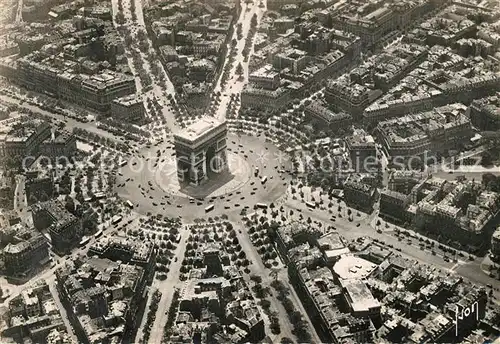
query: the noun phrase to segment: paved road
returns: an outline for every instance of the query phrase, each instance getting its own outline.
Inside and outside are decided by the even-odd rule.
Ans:
[[[138,328],[135,339],[135,342],[139,343],[140,340],[144,338],[144,331],[148,316],[152,300],[152,297],[157,289],[151,286],[147,288],[147,299],[145,307],[144,314]]]
[[[63,321],[65,325],[69,335],[74,344],[78,342],[78,341],[77,337],[74,332],[68,317],[66,310],[62,304],[58,294],[58,292],[56,288],[56,281],[50,281],[50,284],[48,281],[49,288],[55,302],[60,312]]]
[[[264,7],[258,7],[260,0],[255,0],[247,4],[242,0],[242,10],[237,23],[242,23],[242,40],[237,39],[237,30],[235,29],[232,37],[237,40],[236,51],[237,53],[232,67],[229,74],[230,76],[224,89],[221,88],[222,73],[215,88],[215,91],[219,91],[223,93],[221,97],[218,109],[215,116],[221,120],[225,119],[227,106],[229,102],[231,94],[240,94],[248,78],[249,70],[248,68],[251,55],[253,52],[253,41],[248,60],[245,62],[242,53],[245,46],[245,42],[249,32],[251,20],[254,14],[257,14],[257,22],[260,24],[267,7],[267,0],[263,0]],[[242,77],[236,74],[236,68],[241,62],[244,72]],[[231,49],[229,49],[225,61],[226,65],[228,62]],[[255,40],[255,34],[253,38]]]
[[[18,176],[20,175],[16,176],[16,182],[14,194],[14,201],[13,208],[14,210],[19,212],[26,207],[25,196],[23,193],[25,189],[25,181],[24,176]]]
[[[167,275],[167,279],[163,281],[155,281],[154,286],[163,293],[162,294],[158,307],[155,320],[152,329],[149,343],[154,344],[159,344],[163,343],[163,339],[164,327],[168,318],[168,311],[172,301],[174,292],[176,287],[179,286],[180,270],[185,252],[189,231],[184,229],[180,231],[181,235],[181,240],[175,250],[173,260],[169,266],[169,271]]]
[[[252,274],[262,277],[263,286],[269,286],[272,281],[269,275],[269,272],[264,265],[260,256],[252,244],[244,225],[240,222],[235,222],[234,228],[236,231],[239,242],[248,259],[252,263],[249,267]],[[289,321],[286,311],[279,300],[273,294],[267,298],[271,303],[271,308],[278,313],[281,331],[280,335],[285,337],[294,338],[292,333],[293,327]],[[248,286],[252,285],[250,282]]]
[[[23,0],[18,0],[18,3],[16,13],[15,22],[18,23],[19,23],[23,21],[22,15],[23,5]]]
[[[429,255],[415,247],[407,245],[406,243],[400,242],[394,237],[384,232],[378,233],[373,229],[370,226],[366,220],[349,222],[348,220],[343,219],[339,219],[337,210],[334,206],[334,213],[337,217],[335,222],[330,221],[331,214],[317,209],[311,210],[304,204],[297,200],[288,199],[285,204],[286,207],[293,210],[299,210],[303,214],[304,218],[311,217],[312,220],[318,220],[329,225],[333,225],[340,234],[344,236],[348,240],[354,240],[360,237],[366,236],[380,240],[385,243],[393,245],[395,249],[400,248],[402,252],[410,257],[421,261],[443,266],[445,268],[450,268],[453,266],[453,262],[448,263],[443,261],[438,257],[426,257]],[[353,214],[357,211],[353,210]],[[341,214],[345,211],[344,209]],[[345,213],[343,217],[345,218]]]
[[[118,7],[118,2],[122,2],[123,14],[125,18],[125,22],[124,26],[131,27],[133,26],[130,9],[130,0],[111,0],[113,23],[115,28],[118,28],[120,25],[116,21],[116,14],[119,12]],[[128,65],[132,73],[135,77],[135,81],[137,92],[140,93],[142,92],[142,85],[140,79],[132,61],[130,47],[124,45],[125,51],[127,55],[128,59]]]
[[[166,106],[165,95],[175,93],[174,87],[163,67],[161,63],[158,64],[159,70],[165,77],[166,89],[166,93],[162,90],[157,81],[151,74],[152,69],[149,61],[144,53],[140,52],[141,59],[145,70],[149,73],[152,78],[152,90],[145,93],[147,98],[151,98],[155,97],[160,100],[160,104],[164,105],[162,113],[167,122],[167,126],[170,131],[175,132],[179,130],[175,122],[174,114],[168,111]],[[146,31],[143,12],[143,4],[141,0],[122,0],[123,12],[126,21],[124,25],[130,29],[130,32],[137,33],[138,30],[142,30]],[[126,51],[129,58],[128,61],[132,72],[136,77],[135,79],[138,93],[142,93],[142,85],[138,73],[134,68],[133,63],[131,47],[125,46]],[[112,0],[113,19],[118,11],[118,0]],[[130,7],[131,1],[134,1],[135,9],[136,21],[132,21],[132,14],[130,11]],[[149,47],[152,49],[152,43],[148,36]],[[116,27],[120,26],[114,21],[115,28]],[[164,129],[162,135],[166,135],[166,131]],[[137,37],[133,34],[134,39]]]

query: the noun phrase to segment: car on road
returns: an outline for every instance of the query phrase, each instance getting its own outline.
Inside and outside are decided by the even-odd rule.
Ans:
[[[224,209],[230,209],[230,206],[226,205],[225,207],[224,205]]]
[[[158,204],[154,202],[152,204],[153,206],[157,206]]]
[[[253,191],[249,193],[251,194],[249,195],[255,195],[255,192]]]
[[[182,206],[183,205],[179,204],[178,203],[177,208],[182,208]]]

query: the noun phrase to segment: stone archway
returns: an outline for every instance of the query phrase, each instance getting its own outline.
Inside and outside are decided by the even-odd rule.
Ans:
[[[216,159],[218,159],[215,148],[214,146],[210,146],[206,151],[205,154],[205,158],[206,176],[209,178],[218,172],[218,165]]]

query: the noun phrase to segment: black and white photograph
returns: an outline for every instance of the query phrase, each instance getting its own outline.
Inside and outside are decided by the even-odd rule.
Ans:
[[[500,0],[0,0],[0,344],[500,344]]]

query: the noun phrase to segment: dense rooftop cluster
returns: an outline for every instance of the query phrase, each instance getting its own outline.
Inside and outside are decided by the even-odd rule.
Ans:
[[[383,244],[363,238],[349,244],[336,232],[324,232],[310,225],[293,224],[278,227],[273,238],[280,253],[288,263],[289,278],[295,288],[322,340],[329,341],[339,341],[368,342],[376,340],[392,342],[398,337],[402,326],[410,342],[435,341],[456,336],[455,317],[455,304],[460,301],[460,307],[469,307],[474,304],[478,313],[478,321],[463,320],[458,335],[463,338],[469,335],[477,325],[489,329],[495,326],[491,321],[499,315],[487,306],[487,295],[484,289],[478,288],[458,277],[451,277],[441,270],[403,258],[393,250]],[[442,313],[436,309],[444,309]]]
[[[137,328],[136,319],[144,307],[143,298],[146,285],[151,280],[155,261],[155,256],[151,252],[153,244],[144,242],[139,245],[126,245],[126,238],[113,238],[105,250],[100,250],[100,246],[92,250],[94,256],[80,260],[61,268],[56,272],[59,285],[59,292],[62,299],[70,305],[67,310],[80,341],[95,343],[105,341],[121,340],[132,336]],[[146,256],[146,250],[151,253]]]
[[[381,215],[401,220],[409,220],[415,223],[417,228],[430,233],[434,232],[443,239],[460,247],[464,247],[476,251],[486,246],[495,228],[495,220],[498,213],[500,199],[498,193],[486,190],[480,182],[470,181],[461,182],[457,181],[451,182],[434,177],[430,178],[415,174],[400,175],[392,175],[389,185],[389,189],[382,191],[381,200]],[[436,232],[432,227],[440,229]]]
[[[0,297],[8,306],[2,335],[16,341],[105,343],[141,341],[177,343],[256,343],[266,341],[297,342],[378,343],[484,342],[500,334],[496,277],[500,278],[500,179],[495,168],[478,179],[475,169],[498,164],[497,144],[500,125],[500,5],[490,0],[312,0],[198,1],[186,0],[145,2],[130,0],[29,0],[0,3],[0,17],[12,23],[0,29],[0,205],[13,211],[0,210],[0,272],[5,275],[10,289],[0,288]],[[32,278],[47,281],[20,291],[11,281],[22,283]],[[479,155],[482,167],[470,163]],[[251,143],[243,134],[257,136]]]
[[[333,28],[326,27],[322,22],[313,23],[305,20],[295,25],[291,22],[281,22],[271,17],[266,17],[272,25],[268,30],[267,37],[262,40],[268,44],[256,45],[256,51],[250,62],[250,72],[249,81],[242,93],[242,105],[247,107],[268,108],[278,108],[283,106],[290,98],[303,92],[312,85],[337,72],[359,57],[361,46],[359,38],[351,33]],[[275,39],[271,33],[276,31],[286,33]]]
[[[469,139],[472,135],[472,130],[469,117],[466,115],[467,107],[462,104],[453,104],[441,107],[430,111],[388,120],[380,122],[376,128],[381,142],[386,152],[389,157],[395,157],[418,156],[425,153],[434,154],[437,152],[442,152],[447,149],[455,149],[458,143],[463,139]]]
[[[327,87],[326,100],[332,103],[340,103],[336,106],[355,113],[363,110],[367,104],[371,103],[403,76],[414,68],[426,58],[427,54],[427,48],[414,44],[401,44],[390,47],[387,51],[372,57],[358,67],[352,70],[349,74],[345,74],[337,79],[332,81]]]
[[[35,342],[44,342],[50,344],[55,343],[68,344],[72,342],[67,333],[60,312],[46,282],[41,281],[32,284],[23,289],[21,294],[9,301],[7,314],[8,320],[8,326],[3,332],[3,336],[10,337],[16,341],[22,341],[31,340]]]
[[[179,1],[171,3],[160,3],[149,8],[145,14],[145,19],[152,32],[153,41],[159,50],[161,60],[169,77],[178,91],[183,94],[188,105],[194,108],[206,106],[210,92],[219,75],[225,60],[225,56],[235,21],[240,10],[238,6],[230,2],[213,2],[209,1],[202,4],[189,1]],[[202,93],[203,97],[194,95],[194,93]],[[192,91],[188,92],[186,88],[186,83]]]
[[[494,69],[494,62],[480,58],[464,58],[447,48],[435,46],[430,51],[427,60],[422,63],[413,71],[378,100],[367,108],[364,115],[367,119],[374,120],[407,112],[411,109],[423,110],[433,106],[437,106],[459,100],[467,102],[482,94],[486,94],[494,90],[498,82],[498,75],[490,70]]]
[[[19,223],[12,226],[6,226],[1,228],[1,244],[3,255],[4,270],[10,275],[20,275],[35,271],[41,266],[47,262],[49,258],[48,244],[46,238],[39,232],[33,228],[29,228]]]
[[[201,237],[198,233],[193,235],[197,240],[190,244],[183,264],[185,268],[180,272],[187,272],[187,279],[179,294],[178,307],[172,315],[175,319],[172,328],[168,329],[166,334],[169,342],[179,343],[199,337],[204,342],[216,341],[238,343],[249,341],[253,342],[261,340],[265,335],[263,315],[237,266],[241,266],[240,261],[235,261],[236,255],[233,244],[236,239],[232,233],[233,239],[227,237],[226,230],[230,233],[235,230],[215,224],[212,232],[206,226]],[[191,230],[195,233],[203,227],[194,225]],[[238,255],[241,259],[244,255],[242,251]]]
[[[29,3],[24,3],[23,18],[34,22],[29,25],[19,25],[11,28],[5,38],[6,42],[0,63],[2,75],[29,89],[90,108],[97,111],[108,112],[113,99],[136,93],[136,86],[127,63],[124,48],[124,44],[113,26],[110,4],[96,3],[90,6],[83,6],[84,2],[78,1],[62,4],[54,1],[43,3],[35,2],[33,13],[28,14]],[[10,46],[13,42],[18,50],[14,51]]]

